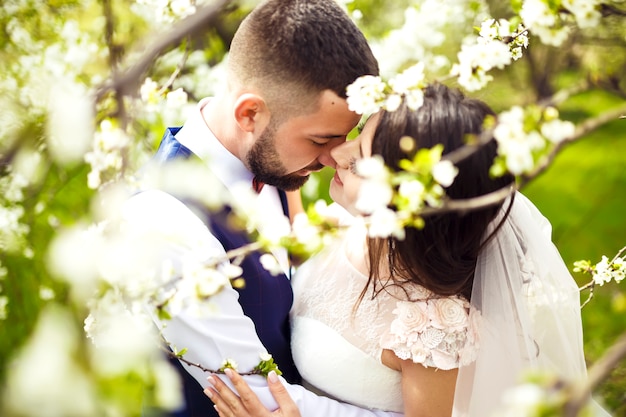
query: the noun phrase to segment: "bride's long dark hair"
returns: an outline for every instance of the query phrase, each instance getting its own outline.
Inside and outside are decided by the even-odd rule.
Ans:
[[[496,216],[502,206],[501,204],[465,212],[442,212],[425,217],[424,229],[406,228],[406,237],[402,240],[391,237],[386,239],[374,238],[368,240],[370,273],[368,283],[360,298],[366,295],[368,288],[373,288],[372,298],[388,285],[399,285],[407,281],[415,282],[441,296],[461,295],[470,300],[477,258],[482,247],[488,225]],[[407,154],[400,147],[400,137],[409,136],[415,140],[415,151],[440,144],[444,146],[444,155],[465,145],[468,136],[482,133],[484,117],[495,114],[484,102],[466,97],[459,91],[440,84],[432,84],[425,89],[424,105],[417,111],[410,110],[404,103],[394,112],[382,112],[372,143],[372,154],[382,156],[387,166],[396,168],[401,159],[407,158]],[[496,155],[497,145],[493,139],[457,165],[459,172],[453,184],[445,190],[451,199],[464,199],[483,195],[511,185],[515,179],[510,175],[494,178],[488,173]]]

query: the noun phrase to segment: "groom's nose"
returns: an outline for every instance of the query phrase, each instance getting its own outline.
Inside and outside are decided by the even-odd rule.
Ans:
[[[345,143],[346,139],[344,138],[336,138],[331,141],[326,145],[324,150],[318,158],[318,161],[325,166],[328,166],[334,169],[336,165],[336,161],[333,156],[333,152],[341,145]]]

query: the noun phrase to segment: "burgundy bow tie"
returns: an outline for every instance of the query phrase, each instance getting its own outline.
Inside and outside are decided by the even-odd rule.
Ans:
[[[252,182],[252,186],[256,193],[260,193],[265,183],[264,183],[260,181],[255,177],[254,177]]]

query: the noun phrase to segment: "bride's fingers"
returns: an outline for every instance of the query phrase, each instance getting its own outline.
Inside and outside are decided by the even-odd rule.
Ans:
[[[300,413],[298,408],[285,387],[280,381],[278,377],[274,371],[271,371],[268,376],[268,386],[281,411],[281,416],[294,417],[299,417]]]
[[[203,391],[208,398],[214,403],[214,408],[217,412],[220,417],[231,417],[230,409],[228,407],[215,390],[211,387],[206,387]]]
[[[268,416],[270,413],[260,401],[255,393],[250,388],[241,375],[230,369],[225,370],[225,372],[234,386],[245,409],[253,416]]]
[[[239,417],[245,417],[249,416],[240,398],[219,378],[215,376],[211,376],[207,379],[212,386],[205,389],[204,392],[211,400],[215,405],[215,407],[221,417],[226,417],[236,416]]]

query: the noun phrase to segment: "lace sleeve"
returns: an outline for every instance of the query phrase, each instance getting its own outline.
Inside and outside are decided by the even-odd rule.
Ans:
[[[459,297],[447,297],[443,298],[428,298],[415,301],[397,301],[396,306],[393,311],[394,317],[388,330],[381,338],[381,348],[393,350],[400,359],[411,359],[416,363],[420,363],[427,367],[435,367],[443,370],[447,370],[471,363],[476,358],[478,346],[478,328],[480,320],[480,312],[472,307],[467,300]]]

